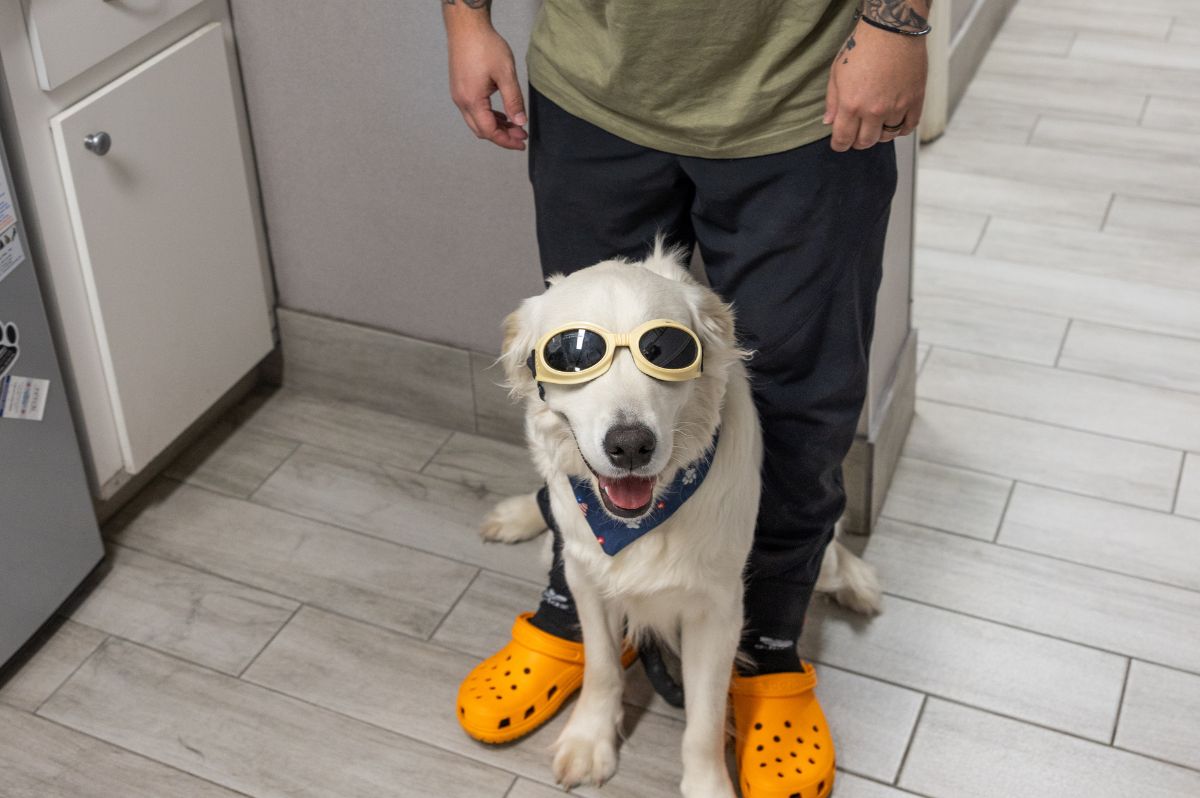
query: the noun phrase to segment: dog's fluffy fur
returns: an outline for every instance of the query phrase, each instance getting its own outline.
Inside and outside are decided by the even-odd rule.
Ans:
[[[556,742],[553,767],[557,781],[567,787],[583,782],[602,783],[616,771],[617,737],[622,715],[621,637],[653,634],[680,653],[687,704],[681,790],[686,798],[734,798],[723,754],[727,688],[743,625],[743,571],[753,539],[760,490],[761,436],[745,367],[748,354],[737,347],[732,309],[688,274],[679,251],[665,249],[660,238],[645,262],[607,261],[566,276],[551,277],[546,293],[526,300],[506,320],[502,361],[511,394],[526,403],[526,434],[533,460],[549,488],[552,511],[562,531],[567,579],[575,599],[587,652],[583,689],[569,721]],[[567,477],[588,478],[599,496],[595,470],[620,477],[604,453],[603,438],[611,425],[644,423],[656,433],[657,447],[651,462],[634,473],[657,476],[655,499],[680,469],[703,455],[719,426],[720,440],[706,481],[672,517],[612,558],[603,552],[577,506]],[[700,336],[704,350],[703,376],[683,383],[663,383],[639,372],[627,351],[619,350],[608,372],[596,380],[576,386],[545,385],[544,401],[525,361],[541,335],[568,322],[588,321],[619,333],[653,318],[670,318],[688,325]],[[817,588],[858,611],[875,612],[880,600],[874,571],[836,541],[827,551]],[[541,534],[545,528],[533,494],[502,500],[483,523],[484,538],[513,543]]]

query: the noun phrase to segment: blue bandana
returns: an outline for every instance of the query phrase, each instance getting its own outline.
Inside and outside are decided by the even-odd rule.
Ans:
[[[613,557],[624,548],[668,519],[702,484],[708,472],[715,454],[718,436],[714,435],[713,441],[704,456],[680,470],[671,484],[655,502],[654,508],[646,515],[637,519],[620,519],[612,517],[604,510],[601,500],[592,489],[590,479],[575,477],[569,478],[580,509],[605,553]]]

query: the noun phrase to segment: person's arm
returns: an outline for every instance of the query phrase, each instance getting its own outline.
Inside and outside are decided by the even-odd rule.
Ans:
[[[825,123],[832,125],[831,145],[834,150],[863,149],[909,134],[917,127],[923,105],[927,67],[925,37],[916,33],[926,30],[931,0],[863,0],[859,10],[862,16],[834,62],[827,92]],[[871,25],[870,20],[902,32],[898,32]]]
[[[527,121],[513,54],[507,43],[492,27],[490,13],[491,0],[442,0],[449,55],[449,76],[451,96],[467,124],[476,136],[508,149],[524,150],[527,133],[522,127]],[[491,95],[497,91],[501,94],[504,112],[492,110]]]

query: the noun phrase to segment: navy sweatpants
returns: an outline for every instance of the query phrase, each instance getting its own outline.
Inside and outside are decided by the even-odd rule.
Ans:
[[[755,352],[748,365],[764,436],[763,489],[754,545],[747,569],[745,652],[761,660],[798,639],[823,554],[845,505],[841,464],[853,440],[867,388],[869,352],[889,208],[896,184],[895,153],[890,142],[861,151],[833,152],[827,139],[777,154],[739,159],[712,159],[674,155],[631,143],[566,112],[530,87],[529,172],[534,192],[542,273],[567,273],[615,256],[643,259],[660,228],[677,244],[698,245],[711,287],[734,306],[740,343]],[[558,555],[548,592],[538,615],[563,614],[561,597],[569,598]]]

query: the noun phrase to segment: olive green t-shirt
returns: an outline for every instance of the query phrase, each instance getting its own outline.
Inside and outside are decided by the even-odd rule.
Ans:
[[[648,147],[682,155],[727,158],[761,155],[798,147],[829,135],[822,121],[830,66],[853,26],[857,0],[544,0],[534,26],[527,59],[530,81],[536,89],[569,112],[623,138]]]

